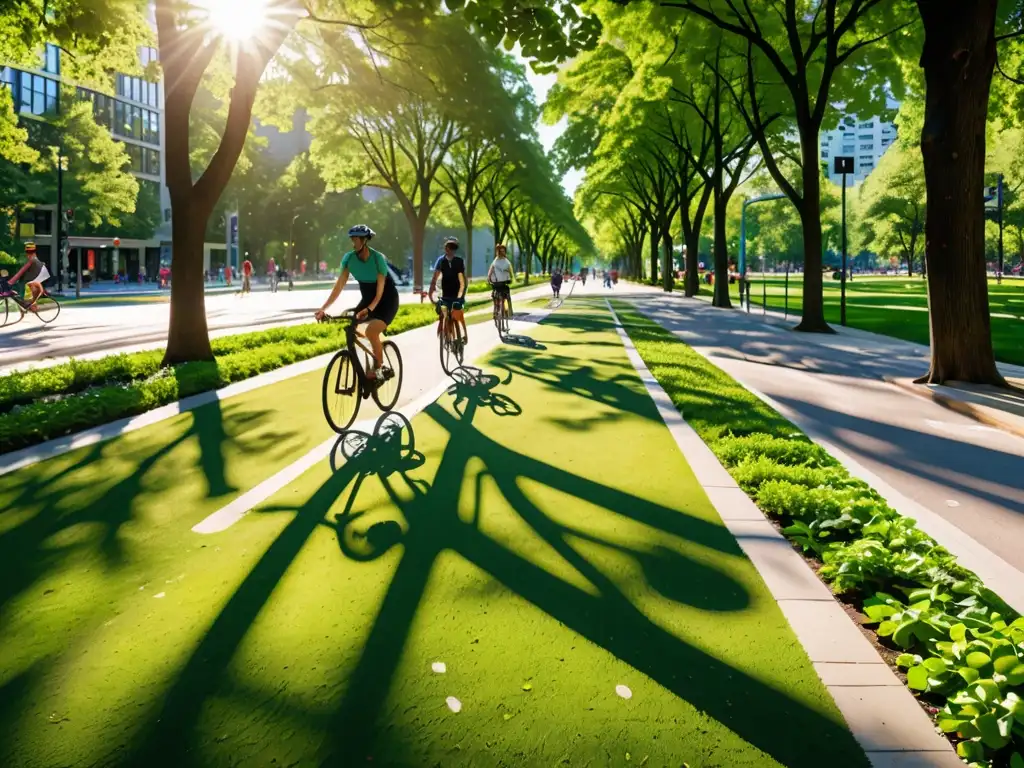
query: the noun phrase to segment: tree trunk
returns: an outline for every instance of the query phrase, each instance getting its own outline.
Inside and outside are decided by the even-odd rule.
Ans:
[[[990,87],[996,59],[995,22],[997,0],[974,0],[968,4],[958,0],[917,0],[924,26],[925,41],[921,58],[926,84],[925,116],[921,142],[928,202],[925,230],[925,252],[929,273],[928,288],[931,335],[931,368],[922,381],[940,383],[953,380],[1006,386],[995,364],[992,345],[986,269],[983,200],[986,125]]]
[[[696,231],[691,231],[686,238],[685,293],[686,297],[691,297],[696,296],[699,292],[699,236]]]
[[[658,282],[659,243],[658,234],[652,225],[650,239],[650,267],[651,269],[649,278],[651,286],[656,286]]]
[[[213,359],[205,309],[205,284],[203,266],[205,227],[196,226],[197,221],[207,221],[210,212],[197,212],[193,215],[193,208],[180,204],[174,207],[175,214],[172,219],[172,255],[169,335],[163,365],[173,365],[185,362]]]
[[[814,130],[813,149],[808,149],[806,137],[802,137],[801,142],[804,147],[803,155],[803,201],[799,212],[803,231],[804,264],[803,287],[803,312],[801,321],[794,330],[807,332],[828,333],[834,332],[824,319],[822,257],[823,242],[820,201],[820,181],[817,151],[818,132]]]
[[[674,277],[675,275],[673,253],[673,240],[669,229],[666,227],[662,240],[663,244],[664,262],[662,277],[663,289],[667,292],[672,292],[674,284]]]
[[[713,307],[732,308],[729,292],[729,274],[728,251],[726,236],[726,202],[716,190],[714,210],[714,261],[715,265],[714,274]]]
[[[413,278],[414,290],[421,291],[424,289],[424,255],[425,225],[420,223],[417,217],[407,217],[412,240],[413,256]]]
[[[465,264],[467,276],[467,281],[473,277],[473,252],[472,248],[473,244],[473,230],[472,225],[467,226],[466,247],[466,262]]]

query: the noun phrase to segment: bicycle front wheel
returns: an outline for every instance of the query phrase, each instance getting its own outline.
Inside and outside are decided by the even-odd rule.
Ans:
[[[59,314],[60,310],[60,306],[56,299],[49,296],[41,296],[36,304],[37,308],[36,313],[41,322],[45,324],[49,324],[55,320]]]
[[[372,391],[373,398],[382,411],[390,411],[396,404],[400,394],[403,372],[401,355],[396,344],[391,341],[385,341],[383,345],[383,366],[377,373],[378,377],[387,376]]]
[[[345,432],[355,420],[360,404],[360,383],[355,362],[348,350],[342,350],[331,359],[324,376],[322,399],[324,415],[328,423],[334,431],[340,434]]]
[[[5,297],[0,302],[2,302],[2,308],[0,308],[0,320],[3,320],[0,323],[0,327],[4,326],[8,324],[9,316],[9,299]]]

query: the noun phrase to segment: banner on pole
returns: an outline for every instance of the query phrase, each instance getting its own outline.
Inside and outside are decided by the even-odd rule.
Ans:
[[[227,263],[235,269],[239,269],[239,216],[238,211],[227,213],[227,224],[226,228],[227,238]]]

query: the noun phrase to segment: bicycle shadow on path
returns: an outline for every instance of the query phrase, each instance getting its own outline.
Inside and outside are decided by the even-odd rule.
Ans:
[[[209,627],[146,728],[140,732],[126,764],[184,765],[200,759],[199,726],[204,702],[237,685],[228,671],[233,658],[279,581],[316,530],[325,525],[335,529],[342,555],[356,562],[372,562],[401,545],[401,556],[333,715],[298,709],[289,715],[322,728],[325,738],[317,758],[320,765],[385,764],[418,766],[427,755],[411,755],[411,742],[442,738],[436,732],[408,733],[386,720],[388,698],[395,695],[396,673],[440,555],[455,552],[507,589],[718,722],[785,766],[817,766],[833,758],[845,765],[866,764],[846,727],[836,720],[672,633],[645,614],[604,570],[571,542],[581,538],[627,553],[641,564],[650,585],[674,602],[724,614],[745,610],[751,599],[743,585],[713,565],[670,549],[637,549],[557,519],[539,507],[521,487],[526,480],[627,519],[735,559],[744,556],[724,526],[579,475],[503,446],[473,424],[484,413],[517,418],[523,409],[508,396],[494,391],[499,378],[463,367],[450,391],[454,399],[452,412],[436,401],[422,415],[449,435],[432,478],[423,477],[424,457],[416,448],[412,425],[397,413],[383,416],[373,434],[348,434],[339,439],[332,462],[333,474],[302,505],[261,508],[261,512],[287,512],[293,515]],[[556,575],[481,530],[480,493],[468,522],[459,516],[462,487],[471,462],[480,463],[516,516],[596,590],[586,590]],[[406,524],[387,520],[359,530],[360,513],[355,508],[362,486],[375,477]],[[325,518],[343,497],[343,510],[331,521]]]

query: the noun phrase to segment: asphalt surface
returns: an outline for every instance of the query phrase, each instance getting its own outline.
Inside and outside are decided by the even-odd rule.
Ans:
[[[128,352],[161,347],[167,340],[170,305],[164,301],[123,301],[66,303],[54,323],[45,327],[35,317],[27,316],[18,323],[0,328],[0,373],[63,361],[70,357],[86,359],[116,352]],[[329,287],[278,292],[258,291],[246,296],[237,293],[206,294],[206,308],[208,325],[212,337],[308,322],[330,293]],[[356,305],[359,293],[358,285],[349,285],[333,307],[338,310]],[[520,302],[551,293],[545,282],[536,287],[517,292],[513,302]],[[402,304],[418,304],[421,298],[406,288],[400,290]]]
[[[647,314],[704,353],[738,381],[769,396],[905,496],[941,516],[1023,573],[1024,569],[1024,439],[979,423],[882,381],[884,377],[917,377],[928,371],[928,348],[859,331],[844,330],[833,337],[794,333],[789,326],[763,322],[759,316],[715,309],[706,303],[634,288],[630,298]],[[1022,369],[1003,365],[1005,374],[1020,377]]]

